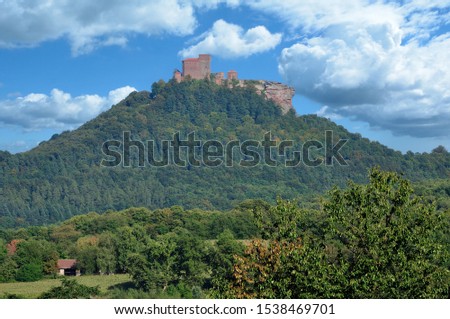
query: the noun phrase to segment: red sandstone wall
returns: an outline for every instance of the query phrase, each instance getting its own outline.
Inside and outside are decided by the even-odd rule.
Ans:
[[[227,75],[228,80],[233,80],[233,79],[237,80],[238,78],[237,72],[232,70],[228,72]]]
[[[209,78],[210,74],[210,70],[211,56],[208,54],[200,54],[198,59],[199,63],[200,72],[202,76],[202,78]]]
[[[183,60],[183,77],[189,76],[193,79],[200,79],[209,78],[210,74],[210,63],[211,59],[210,55],[205,54],[201,54],[198,58],[191,58]]]

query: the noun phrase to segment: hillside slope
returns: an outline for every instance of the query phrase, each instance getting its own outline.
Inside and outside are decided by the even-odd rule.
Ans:
[[[229,88],[206,81],[193,81],[153,83],[152,93],[145,91],[132,93],[124,100],[76,130],[56,135],[29,152],[15,155],[0,151],[0,224],[6,226],[49,223],[66,219],[74,215],[95,211],[118,210],[133,206],[142,206],[150,209],[180,205],[186,208],[227,209],[248,198],[260,198],[272,202],[279,196],[286,198],[298,198],[305,203],[334,185],[344,185],[348,179],[363,182],[369,168],[377,164],[383,169],[397,171],[414,181],[450,177],[450,157],[449,153],[435,154],[402,154],[344,129],[329,120],[312,115],[296,116],[292,110],[283,116],[279,107],[258,95],[252,87],[240,88]],[[190,165],[178,166],[173,163],[164,167],[156,167],[144,162],[145,167],[139,167],[137,147],[131,147],[131,167],[104,167],[101,160],[112,160],[102,150],[104,142],[114,140],[121,141],[125,132],[130,132],[132,141],[155,141],[157,152],[154,158],[160,159],[163,140],[173,140],[175,133],[179,132],[179,139],[186,140],[188,134],[194,132],[195,138],[203,143],[208,140],[216,140],[225,145],[232,140],[243,142],[247,140],[263,141],[267,132],[271,131],[271,139],[277,142],[292,140],[295,147],[287,150],[286,158],[292,158],[292,151],[299,148],[307,141],[313,140],[325,145],[326,130],[334,132],[332,146],[342,139],[348,140],[339,151],[347,165],[326,165],[326,147],[318,148],[316,142],[312,143],[310,158],[323,163],[315,168],[302,164],[287,168],[282,163],[287,159],[274,148],[273,157],[278,163],[275,167],[262,163],[249,167],[239,166],[240,159],[250,163],[255,154],[250,151],[246,154],[233,153],[232,168],[223,164],[216,167]],[[258,151],[262,160],[265,151],[260,147]],[[200,148],[196,148],[196,158],[200,155]]]

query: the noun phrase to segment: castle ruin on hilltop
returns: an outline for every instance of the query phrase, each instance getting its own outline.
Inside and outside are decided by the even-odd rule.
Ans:
[[[256,89],[257,94],[263,95],[266,99],[271,100],[281,108],[283,113],[284,114],[293,109],[292,102],[292,98],[296,92],[293,88],[278,82],[262,80],[242,80],[238,79],[238,73],[233,70],[227,71],[227,79],[224,78],[224,72],[212,73],[210,68],[211,58],[210,54],[201,54],[196,58],[187,58],[182,61],[182,71],[176,69],[174,72],[173,77],[178,83],[186,79],[193,79],[198,80],[205,79],[212,80],[219,85],[227,85],[231,87],[236,86],[245,87],[251,83]]]
[[[182,61],[182,73],[177,69],[174,73],[174,78],[178,83],[188,78],[200,80],[201,79],[210,79],[211,75],[210,65],[211,61],[211,56],[208,54],[200,54],[198,58],[188,58]],[[220,85],[224,79],[224,72],[218,72],[213,75],[215,82]],[[236,71],[230,70],[227,74],[227,80],[237,80],[238,76]]]

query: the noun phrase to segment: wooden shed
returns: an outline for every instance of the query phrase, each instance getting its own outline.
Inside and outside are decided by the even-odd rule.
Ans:
[[[58,273],[59,275],[68,276],[78,276],[80,275],[80,271],[77,267],[77,260],[75,259],[59,259],[57,262]]]

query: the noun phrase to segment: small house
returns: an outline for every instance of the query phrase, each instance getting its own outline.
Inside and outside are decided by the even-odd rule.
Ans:
[[[58,274],[64,276],[78,276],[80,275],[80,271],[77,267],[77,260],[75,259],[58,259],[57,264]]]

